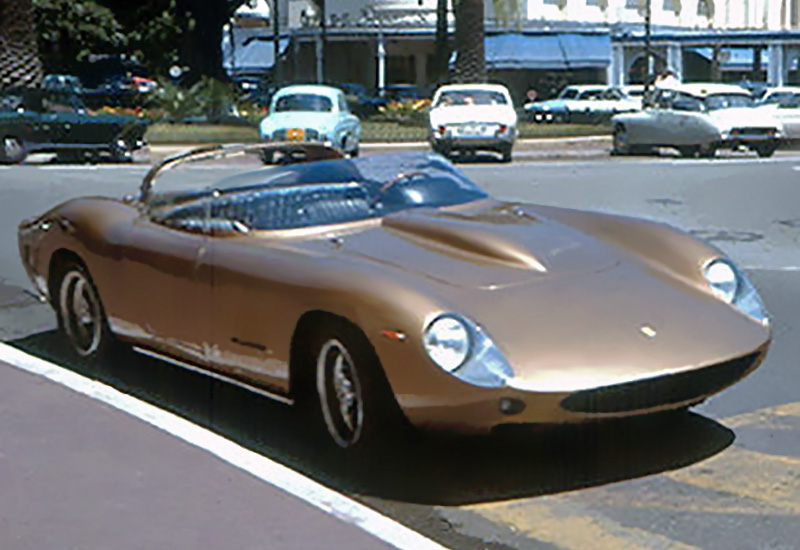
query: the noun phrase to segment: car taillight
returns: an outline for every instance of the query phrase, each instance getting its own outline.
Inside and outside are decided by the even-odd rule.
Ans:
[[[446,130],[446,126],[442,125],[438,126],[438,129],[437,129],[440,134],[445,134]]]
[[[508,127],[507,125],[501,124],[499,127],[499,133],[502,134],[506,133],[508,131]]]

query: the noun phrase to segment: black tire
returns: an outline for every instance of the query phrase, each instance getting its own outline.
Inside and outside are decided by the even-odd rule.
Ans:
[[[0,164],[8,165],[22,163],[27,157],[27,150],[23,142],[18,138],[14,136],[4,136],[0,142]]]
[[[512,146],[506,146],[499,150],[501,157],[501,162],[506,163],[510,163],[512,160]]]
[[[87,156],[84,151],[68,150],[64,150],[56,152],[56,162],[64,164],[81,164],[87,162]]]
[[[133,146],[127,141],[121,138],[114,143],[110,144],[109,151],[110,149],[112,161],[119,163],[129,163],[133,162]]]
[[[753,147],[759,157],[764,158],[769,158],[773,156],[778,147],[778,145],[774,143],[770,143],[766,144],[760,144]]]
[[[717,149],[714,145],[709,145],[705,146],[700,146],[698,153],[698,155],[702,158],[708,159],[712,159],[716,157]]]
[[[620,156],[623,155],[630,155],[631,151],[630,140],[627,129],[622,125],[617,124],[614,128],[613,135],[613,145],[612,154]]]
[[[57,318],[59,328],[75,357],[94,363],[98,363],[112,355],[117,348],[118,342],[109,328],[100,296],[86,268],[78,262],[70,261],[57,272],[57,284],[53,286],[56,292],[52,298]]]
[[[380,443],[386,442],[385,436],[396,437],[402,425],[400,412],[377,355],[368,340],[358,328],[342,319],[331,319],[318,329],[309,342],[310,362],[303,367],[313,371],[313,376],[305,376],[300,398],[302,407],[312,416],[312,421],[316,426],[315,432],[320,434],[334,451],[357,455],[367,450],[375,450]]]
[[[700,151],[700,146],[678,146],[677,149],[682,157],[687,158],[696,158]]]

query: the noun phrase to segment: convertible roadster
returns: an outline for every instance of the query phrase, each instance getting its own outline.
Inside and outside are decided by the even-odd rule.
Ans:
[[[770,321],[758,294],[744,273],[719,251],[663,224],[620,216],[495,200],[437,153],[413,153],[343,159],[340,152],[320,144],[276,143],[205,148],[167,160],[148,174],[137,197],[122,199],[87,197],[69,201],[19,226],[19,248],[24,265],[40,295],[54,307],[60,327],[77,356],[99,362],[119,343],[307,409],[331,445],[353,451],[365,448],[403,417],[416,426],[482,434],[507,424],[574,423],[684,409],[699,403],[750,373],[763,361],[771,340]],[[231,174],[204,187],[157,192],[155,185],[166,170],[198,160],[263,152],[267,147],[286,156],[282,165]]]

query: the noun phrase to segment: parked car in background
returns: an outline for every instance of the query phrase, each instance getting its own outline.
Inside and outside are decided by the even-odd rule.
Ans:
[[[307,162],[209,178],[193,188],[161,189],[160,173],[183,163],[250,152],[270,144],[206,148],[168,160],[147,173],[136,200],[90,197],[76,198],[20,223],[17,237],[22,264],[42,300],[53,307],[66,348],[83,362],[107,364],[121,345],[299,407],[321,446],[349,454],[363,452],[374,458],[375,445],[399,437],[403,426],[485,435],[505,426],[594,424],[604,420],[686,410],[752,373],[766,357],[772,338],[769,314],[746,273],[715,248],[662,224],[636,218],[495,199],[444,159],[431,153],[412,152],[348,159],[320,145],[282,143]]]
[[[800,87],[771,87],[766,89],[764,93],[757,101],[757,105],[762,106],[776,104],[776,105],[781,104],[787,101],[791,101],[795,96],[800,95]]]
[[[753,150],[761,157],[771,157],[783,139],[783,128],[770,109],[758,108],[749,92],[736,85],[694,83],[654,89],[650,106],[640,112],[616,115],[612,120],[614,127],[614,153],[619,154],[642,153],[657,147],[673,147],[686,157],[713,157],[718,149],[725,148],[733,149],[744,147]]]
[[[524,107],[528,119],[535,122],[587,122],[591,123],[602,122],[617,113],[635,111],[641,109],[641,99],[629,97],[622,89],[599,85],[572,85],[564,88],[556,99],[528,103]]]
[[[319,143],[328,143],[351,156],[357,156],[359,152],[361,133],[361,125],[358,117],[351,113],[342,90],[330,86],[318,85],[293,85],[282,88],[275,93],[271,101],[268,115],[260,122],[260,131],[261,139],[267,141],[293,141]]]
[[[41,86],[43,89],[56,92],[66,92],[80,95],[86,93],[79,77],[73,75],[55,74],[48,74],[43,78]]]
[[[517,125],[517,116],[508,89],[499,84],[456,84],[441,87],[435,92],[429,116],[429,140],[434,151],[448,157],[455,153],[471,155],[480,150],[494,151],[500,154],[503,162],[511,162],[513,146],[518,134]]]
[[[771,113],[782,125],[784,136],[786,140],[795,142],[800,141],[800,87],[785,87],[783,88],[775,88],[768,90],[763,100],[759,101],[757,105],[764,109],[768,109]]]
[[[144,119],[119,114],[90,112],[77,94],[38,89],[17,89],[4,91],[0,97],[0,164],[12,164],[22,162],[30,152],[55,152],[60,160],[81,160],[105,156],[117,161],[131,161],[133,152],[143,146],[147,123]]]

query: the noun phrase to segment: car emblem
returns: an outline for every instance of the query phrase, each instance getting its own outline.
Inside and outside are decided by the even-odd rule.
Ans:
[[[642,334],[648,338],[653,338],[655,337],[657,333],[651,326],[647,325],[642,325],[639,330]]]

